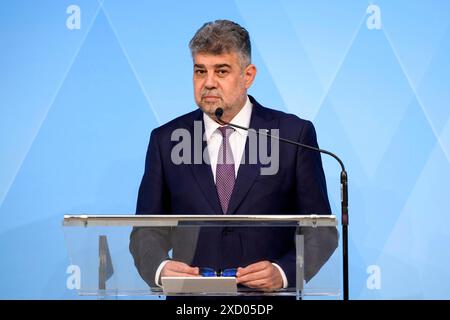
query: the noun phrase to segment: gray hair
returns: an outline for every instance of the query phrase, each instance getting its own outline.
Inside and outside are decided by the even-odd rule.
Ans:
[[[215,21],[205,23],[195,34],[189,43],[192,57],[193,57],[198,53],[204,53],[216,55],[227,53],[236,52],[239,56],[243,67],[245,67],[251,63],[251,44],[248,31],[235,22],[227,20],[217,20]]]

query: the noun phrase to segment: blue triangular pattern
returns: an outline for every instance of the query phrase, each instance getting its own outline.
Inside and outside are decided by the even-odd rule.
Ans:
[[[415,184],[413,189],[389,238],[382,250],[383,254],[379,259],[386,262],[386,269],[395,274],[401,270],[392,267],[388,257],[394,255],[411,269],[416,269],[415,274],[404,274],[415,281],[406,281],[396,288],[388,288],[393,291],[386,294],[391,297],[395,294],[397,299],[414,292],[419,292],[419,298],[435,299],[449,296],[450,292],[449,287],[441,284],[450,282],[450,273],[447,266],[450,259],[448,248],[450,237],[448,233],[448,226],[450,222],[448,211],[450,204],[448,193],[450,186],[450,168],[443,152],[437,142],[430,153],[429,158]]]
[[[0,168],[0,206],[5,198],[26,155],[48,111],[59,88],[87,34],[99,8],[98,3],[88,0],[84,0],[76,2],[82,9],[83,18],[80,30],[68,30],[65,24],[65,19],[70,16],[66,13],[66,6],[56,6],[50,2],[41,3],[31,9],[29,2],[3,1],[0,13],[0,49],[2,53],[0,60],[0,130],[0,152],[2,162]]]
[[[344,59],[348,49],[351,45],[355,34],[359,29],[361,24],[365,18],[367,5],[362,1],[347,1],[339,3],[339,5],[326,5],[322,2],[313,2],[306,0],[283,0],[278,4],[283,8],[288,19],[297,35],[296,41],[300,42],[319,77],[323,86],[328,86],[333,79],[341,63]]]
[[[368,191],[368,196],[365,214],[370,222],[370,228],[367,232],[365,243],[369,246],[382,248],[388,238],[400,215],[402,209],[423,169],[436,142],[433,132],[417,100],[413,98],[395,134],[391,140],[378,169],[375,180],[371,183],[371,187]]]
[[[407,2],[401,4],[397,1],[384,0],[380,0],[374,3],[380,7],[382,23],[383,28],[390,38],[396,50],[408,76],[411,80],[413,86],[417,88],[421,82],[424,75],[427,71],[437,49],[442,42],[447,28],[450,24],[450,2],[438,0],[422,0]]]
[[[428,116],[438,135],[440,134],[447,121],[450,117],[450,65],[448,62],[448,58],[450,55],[450,26],[447,30],[446,34],[435,54],[432,61],[419,86],[417,91],[423,103],[425,110],[428,114]]]
[[[149,137],[150,129],[157,125],[140,89],[104,16],[101,12],[95,24],[44,123],[11,189],[0,210],[0,215],[9,219],[0,229],[11,228],[57,214],[83,212],[100,213],[134,212],[137,189],[143,170],[143,160]]]
[[[369,178],[373,178],[389,142],[396,130],[398,125],[401,120],[413,93],[383,32],[362,27],[349,52],[344,63],[331,88],[328,97],[332,102],[337,115],[353,146]]]
[[[253,42],[258,49],[273,80],[284,101],[284,104],[289,111],[307,119],[313,119],[318,111],[320,100],[324,93],[324,87],[312,65],[300,41],[297,41],[297,36],[282,7],[275,3],[271,2],[260,8],[255,15],[254,7],[260,3],[256,1],[237,1],[236,4],[253,38]],[[279,22],[276,24],[271,24],[272,19]]]

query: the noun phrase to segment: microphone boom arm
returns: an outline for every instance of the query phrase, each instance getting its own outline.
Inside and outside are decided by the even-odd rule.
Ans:
[[[341,167],[340,181],[341,185],[341,221],[343,237],[343,249],[342,253],[343,257],[343,296],[344,300],[349,300],[348,267],[348,179],[344,164],[340,158],[332,152],[322,149],[307,145],[294,141],[269,134],[269,130],[265,129],[267,132],[259,132],[255,130],[257,134],[282,141],[293,145],[302,147],[322,153],[326,154],[336,159]],[[220,124],[229,125],[236,128],[248,131],[250,129],[222,120],[223,110],[222,108],[216,108],[215,115]]]

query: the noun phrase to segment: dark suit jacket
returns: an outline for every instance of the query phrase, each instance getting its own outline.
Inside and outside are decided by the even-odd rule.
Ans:
[[[295,255],[294,228],[280,228],[264,227],[260,228],[206,227],[199,229],[180,227],[176,229],[166,228],[134,228],[131,235],[130,250],[134,258],[135,264],[141,276],[150,286],[154,286],[154,280],[156,269],[163,260],[168,259],[168,250],[173,249],[173,259],[185,262],[192,266],[209,267],[219,269],[244,266],[263,260],[268,260],[278,264],[284,270],[290,286],[295,286]],[[275,214],[331,214],[320,153],[281,142],[279,142],[279,169],[276,175],[260,175],[262,163],[255,164],[241,163],[239,169],[227,214],[252,215]],[[216,190],[210,165],[205,163],[199,164],[174,164],[171,159],[172,148],[180,141],[171,141],[172,131],[183,127],[194,136],[194,120],[203,123],[203,113],[199,108],[152,131],[146,159],[145,172],[140,186],[137,204],[137,214],[223,214]],[[289,114],[263,107],[254,98],[250,97],[253,106],[250,127],[256,129],[279,129],[279,136],[317,147],[316,133],[312,123]],[[337,232],[335,228],[305,228],[303,232],[305,236],[305,277],[308,281],[329,258],[337,246]],[[245,152],[248,161],[249,144],[247,140]],[[207,147],[204,140],[203,147]]]

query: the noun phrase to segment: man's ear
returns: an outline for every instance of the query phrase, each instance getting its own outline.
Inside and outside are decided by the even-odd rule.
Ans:
[[[244,69],[245,85],[246,89],[250,88],[255,78],[257,71],[256,66],[252,64],[250,64]]]

